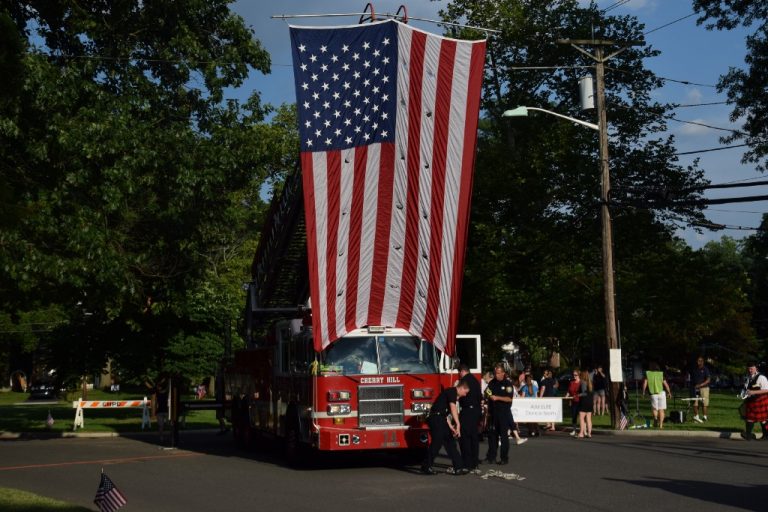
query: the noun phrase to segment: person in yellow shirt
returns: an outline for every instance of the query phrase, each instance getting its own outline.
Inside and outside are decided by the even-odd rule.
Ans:
[[[671,400],[672,394],[669,386],[658,364],[654,362],[651,363],[644,379],[642,390],[644,397],[647,389],[650,393],[652,410],[655,424],[662,430],[667,406],[666,400],[668,395]]]

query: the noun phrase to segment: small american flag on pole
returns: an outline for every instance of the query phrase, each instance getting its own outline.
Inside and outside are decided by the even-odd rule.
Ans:
[[[624,430],[627,428],[628,424],[628,419],[626,415],[622,413],[620,419],[619,426],[619,430]]]
[[[299,124],[314,343],[318,351],[353,329],[368,325],[397,326],[433,342],[439,349],[453,354],[463,272],[486,41],[460,41],[422,32],[392,19],[363,25],[327,28],[291,27],[291,33]]]
[[[127,501],[121,492],[117,488],[108,476],[102,471],[101,476],[101,480],[94,499],[94,502],[101,512],[114,512],[126,505]]]

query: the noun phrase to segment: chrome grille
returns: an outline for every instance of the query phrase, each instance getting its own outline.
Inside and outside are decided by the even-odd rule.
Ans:
[[[364,427],[389,426],[400,426],[404,424],[403,396],[403,387],[398,385],[392,386],[361,386],[358,390],[358,408],[359,426]]]

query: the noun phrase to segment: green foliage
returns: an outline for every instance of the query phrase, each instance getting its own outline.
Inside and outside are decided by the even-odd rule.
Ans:
[[[738,140],[746,143],[749,147],[743,158],[744,163],[757,163],[760,170],[765,170],[768,153],[768,99],[765,92],[768,87],[768,4],[761,0],[693,0],[693,7],[701,15],[697,21],[701,24],[706,24],[707,29],[731,30],[740,26],[747,27],[755,26],[755,31],[746,37],[746,68],[732,67],[718,81],[718,92],[726,92],[733,109],[730,116],[732,122],[743,121],[743,130],[722,138],[722,143],[731,143]]]
[[[595,63],[558,39],[589,39],[594,38],[621,41],[643,40],[643,27],[633,16],[607,16],[592,5],[584,7],[570,0],[480,2],[456,0],[445,6],[445,19],[501,30],[489,39],[473,197],[470,236],[463,292],[462,330],[482,333],[490,355],[498,357],[500,345],[513,339],[534,364],[547,360],[547,352],[560,352],[569,364],[578,365],[607,360],[602,271],[598,140],[593,131],[544,115],[502,120],[501,112],[518,105],[541,107],[581,119],[577,82]],[[697,253],[673,237],[678,223],[702,219],[700,208],[657,201],[659,194],[696,199],[689,189],[704,182],[702,169],[678,165],[673,137],[664,135],[667,106],[652,99],[661,82],[643,63],[659,53],[652,46],[630,46],[610,60],[606,83],[617,309],[624,350],[681,364],[701,343],[714,339],[730,348],[754,340],[749,325],[749,304],[745,297],[744,267],[728,263],[741,257],[734,247],[718,252],[713,246]],[[462,37],[479,36],[466,29]]]
[[[14,326],[25,325],[25,316],[39,317],[52,308],[56,311],[50,334],[37,337],[41,359],[57,364],[63,378],[76,381],[79,375],[99,370],[110,356],[127,378],[171,366],[199,375],[210,371],[223,346],[224,325],[238,315],[254,242],[264,205],[259,193],[266,180],[280,179],[295,145],[294,129],[287,129],[292,109],[279,109],[272,124],[264,119],[273,110],[260,104],[257,92],[246,102],[222,101],[225,88],[239,86],[251,70],[269,72],[269,57],[241,19],[230,12],[225,1],[169,3],[77,1],[47,2],[31,1],[16,4],[7,38],[18,37],[17,51],[0,54],[0,66],[21,65],[21,87],[4,87],[0,93],[0,149],[15,221],[0,233],[0,304]],[[198,365],[193,371],[188,360],[192,345],[203,352],[192,358]],[[9,347],[13,341],[0,333],[0,346]],[[216,338],[220,349],[208,354]],[[22,349],[35,348],[29,339]]]

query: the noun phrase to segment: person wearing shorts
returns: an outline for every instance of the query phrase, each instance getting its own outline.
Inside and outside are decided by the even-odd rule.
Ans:
[[[697,357],[697,366],[692,372],[691,379],[692,389],[691,398],[700,398],[693,403],[694,412],[694,421],[701,423],[708,420],[709,393],[710,389],[710,370],[705,366],[703,356]],[[699,416],[699,401],[702,401],[703,411],[703,418]]]
[[[667,394],[671,400],[672,395],[670,388],[658,364],[656,363],[651,363],[644,379],[642,392],[644,397],[647,389],[650,394],[652,411],[654,419],[654,423],[662,430],[667,406]]]
[[[606,396],[607,378],[603,370],[602,365],[598,364],[595,368],[595,370],[592,376],[594,407],[594,415],[605,415],[608,411],[606,403]]]

